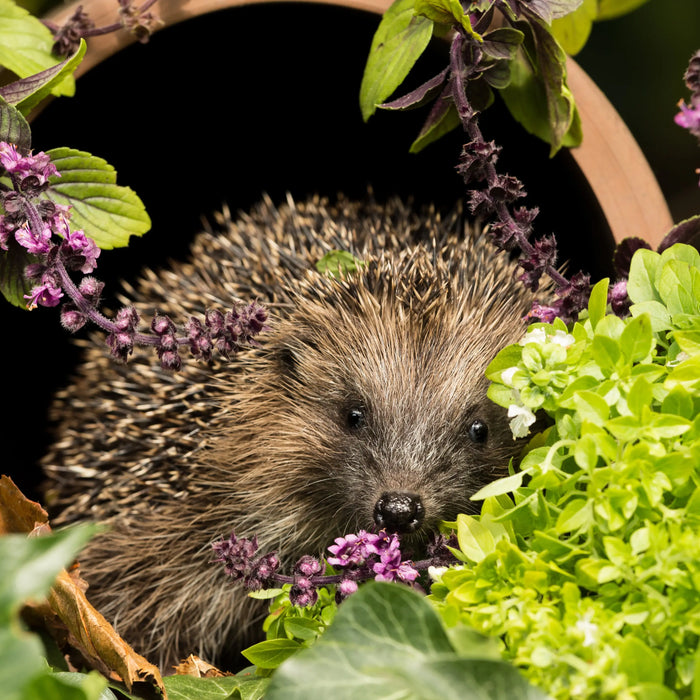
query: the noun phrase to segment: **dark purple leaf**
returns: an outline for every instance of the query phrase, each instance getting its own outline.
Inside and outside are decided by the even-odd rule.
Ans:
[[[661,242],[658,248],[658,253],[662,252],[675,243],[684,243],[693,246],[700,251],[700,216],[694,216],[677,224],[669,231]]]
[[[390,110],[400,110],[404,111],[419,107],[425,104],[435,97],[443,89],[450,68],[445,68],[444,70],[414,90],[399,98],[379,105],[380,108]]]
[[[637,237],[627,237],[616,247],[613,257],[613,264],[615,273],[618,278],[627,278],[628,276],[632,257],[636,250],[643,248],[650,249],[651,247],[645,240]]]
[[[31,144],[31,131],[28,123],[21,113],[13,106],[0,97],[0,140],[14,144],[21,153],[26,153],[30,150]]]

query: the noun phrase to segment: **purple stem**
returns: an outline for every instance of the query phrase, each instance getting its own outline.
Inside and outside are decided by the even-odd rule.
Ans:
[[[481,56],[481,51],[480,47],[474,47],[475,53],[475,59],[470,67],[465,66],[463,48],[465,37],[463,33],[458,31],[453,40],[450,52],[450,61],[452,76],[453,97],[463,126],[471,141],[484,141],[476,118],[476,114],[472,108],[466,95],[465,84],[467,78],[473,71]],[[506,224],[513,231],[518,245],[525,255],[533,256],[535,249],[524,234],[522,228],[514,220],[506,203],[499,201],[496,205],[496,212],[500,221]],[[544,270],[560,289],[568,284],[568,280],[555,268],[547,264]],[[489,162],[485,166],[486,180],[489,188],[497,183],[497,172],[493,163]]]

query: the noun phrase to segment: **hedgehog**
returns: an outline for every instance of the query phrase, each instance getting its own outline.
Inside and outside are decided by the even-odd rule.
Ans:
[[[257,539],[261,551],[276,551],[284,567],[305,554],[321,555],[338,535],[382,527],[402,534],[402,543],[420,550],[442,521],[476,510],[470,495],[502,473],[523,446],[512,437],[504,410],[488,400],[485,368],[501,347],[521,339],[533,295],[519,283],[516,264],[456,209],[446,216],[432,207],[420,210],[396,198],[384,203],[313,197],[297,204],[289,197],[277,206],[266,196],[252,211],[233,217],[226,207],[194,240],[189,259],[158,271],[146,270],[135,285],[125,284],[124,294],[144,317],[157,311],[181,320],[210,308],[231,308],[232,301],[256,299],[268,306],[269,326],[257,346],[229,360],[187,361],[177,373],[162,370],[149,352],[135,353],[125,365],[111,360],[102,335],[79,340],[85,356],[69,386],[57,395],[51,410],[57,436],[43,462],[49,485],[45,495],[58,524],[89,520],[106,525],[81,554],[81,567],[89,583],[88,597],[135,649],[166,667],[192,652],[223,665],[235,664],[238,652],[259,637],[266,606],[229,583],[220,565],[213,565],[212,543],[231,533]],[[336,275],[319,272],[315,264],[329,252],[345,250],[363,262],[355,270]]]

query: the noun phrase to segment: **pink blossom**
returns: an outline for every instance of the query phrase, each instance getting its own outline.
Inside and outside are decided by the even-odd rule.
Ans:
[[[42,228],[38,233],[26,224],[17,229],[15,236],[17,242],[33,254],[44,254],[48,253],[51,247],[51,240],[52,232],[50,226],[42,222]]]

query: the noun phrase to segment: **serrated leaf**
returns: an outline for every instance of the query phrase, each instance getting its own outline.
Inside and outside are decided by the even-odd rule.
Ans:
[[[116,170],[104,160],[85,152],[67,148],[57,148],[47,152],[62,177],[50,177],[51,187],[45,196],[56,203],[72,206],[71,225],[73,229],[83,229],[101,249],[110,249],[127,245],[131,235],[142,235],[150,229],[151,221],[140,198],[130,188],[116,185]]]
[[[31,148],[31,131],[28,123],[24,117],[18,109],[0,97],[0,141],[3,141],[14,144],[20,152],[25,153]]]
[[[544,694],[527,683],[514,666],[494,659],[490,647],[482,647],[476,636],[471,650],[466,648],[468,640],[462,639],[459,655],[454,649],[435,611],[424,597],[405,586],[371,581],[341,605],[335,620],[326,633],[315,644],[287,661],[275,672],[266,695],[267,700],[349,700],[359,698],[385,699],[414,698],[441,700],[468,700],[483,697],[507,697],[511,700],[542,700]]]
[[[433,22],[423,17],[419,17],[414,14],[415,0],[396,0],[384,14],[372,42],[360,89],[360,105],[363,118],[366,122],[376,110],[377,106],[387,100],[404,80],[418,59],[427,47],[433,32]]]
[[[60,62],[52,53],[53,37],[49,29],[36,17],[10,0],[0,0],[0,64],[22,78],[35,74]],[[52,94],[70,96],[74,94],[75,83],[71,75],[52,88]]]
[[[71,75],[82,60],[86,50],[86,42],[81,39],[79,47],[74,54],[63,61],[40,72],[10,83],[0,88],[0,94],[10,104],[15,105],[22,114],[26,115],[43,99],[47,96],[70,75]]]

